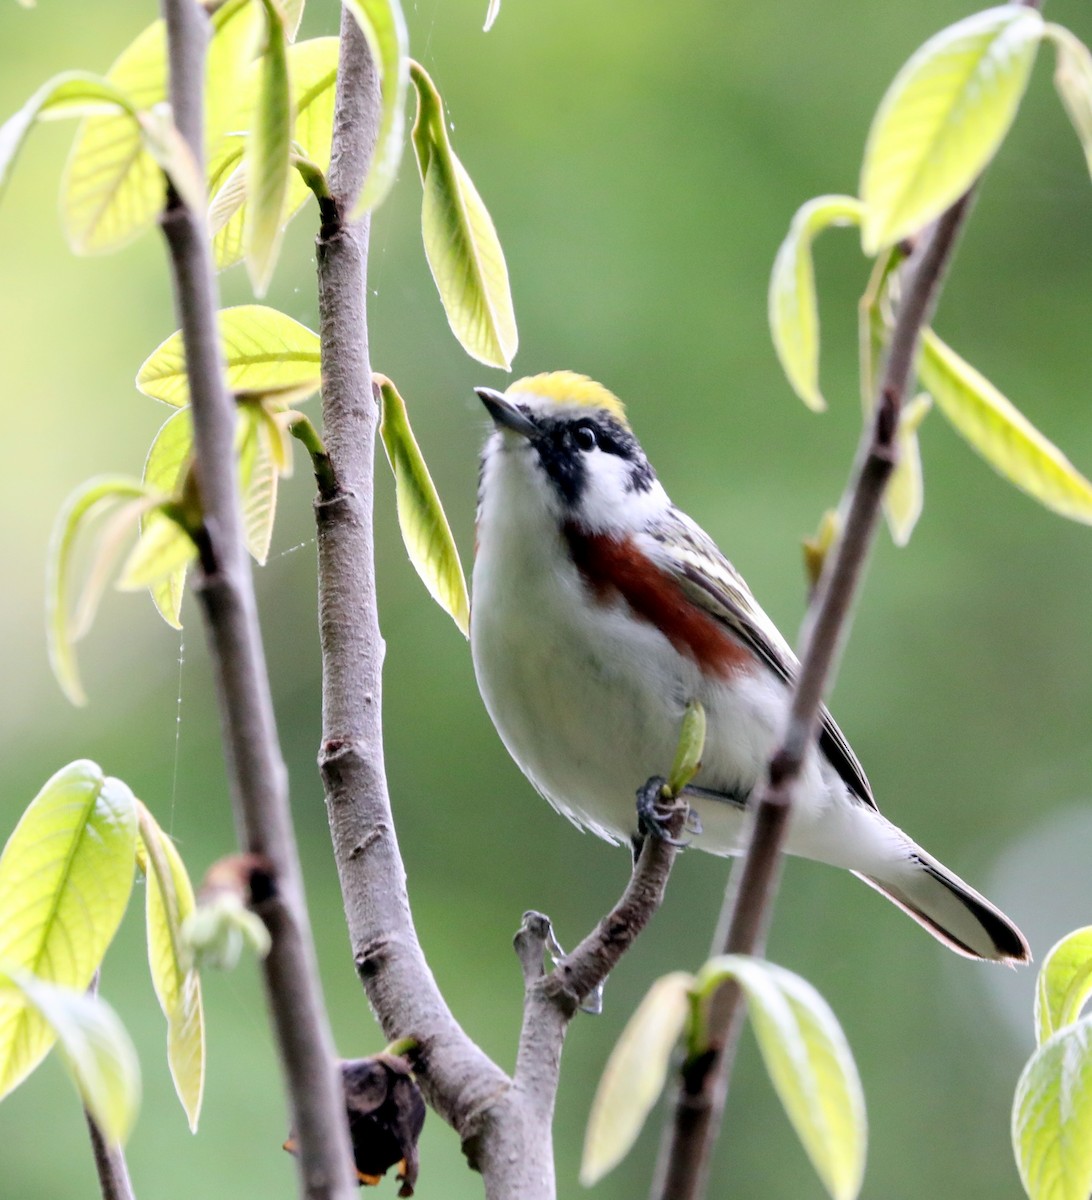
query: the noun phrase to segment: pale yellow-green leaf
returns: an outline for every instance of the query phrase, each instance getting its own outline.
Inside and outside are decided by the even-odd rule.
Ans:
[[[56,117],[74,117],[97,111],[121,115],[133,126],[136,114],[129,97],[107,79],[82,72],[69,72],[55,77],[42,86],[21,109],[0,126],[0,195],[6,185],[16,158],[31,128],[36,121]]]
[[[922,422],[932,406],[931,398],[923,393],[906,405],[901,414],[897,434],[898,457],[896,465],[883,496],[883,509],[893,541],[898,546],[906,546],[923,508],[923,476],[918,431]]]
[[[483,32],[489,32],[496,20],[499,14],[501,5],[501,0],[489,0],[489,3],[485,20],[483,27]]]
[[[735,979],[747,997],[751,1020],[768,1073],[791,1123],[832,1200],[852,1200],[858,1195],[864,1171],[867,1137],[864,1097],[852,1054],[833,1012],[811,984],[788,970],[760,959],[739,955],[728,955],[710,960],[698,974],[693,991],[705,997],[725,978]]]
[[[453,619],[464,636],[469,635],[469,599],[459,555],[438,495],[410,426],[404,402],[389,379],[376,374],[382,395],[382,417],[380,430],[384,446],[396,480],[396,499],[399,524],[411,562],[432,597]]]
[[[1038,1043],[1042,1044],[1054,1033],[1077,1020],[1084,1006],[1092,995],[1092,927],[1085,927],[1069,934],[1052,947],[1045,958],[1039,971],[1035,1004],[1035,1022]]]
[[[257,305],[244,305],[220,310],[218,320],[229,390],[252,397],[290,392],[293,400],[302,399],[317,390],[321,383],[319,337],[305,326],[274,309]],[[146,395],[179,408],[189,402],[189,391],[181,332],[176,332],[153,351],[137,373],[136,386]]]
[[[253,410],[248,407],[240,413],[241,428],[238,435],[239,473],[244,532],[247,549],[259,564],[264,565],[267,559],[275,517],[278,486],[278,472],[271,438],[279,435],[279,430],[270,429],[262,409]]]
[[[1092,523],[1092,484],[1071,464],[1062,452],[1052,443],[986,379],[929,330],[924,331],[918,362],[919,379],[941,412],[959,433],[998,473],[1052,511],[1082,523]]]
[[[112,1008],[98,996],[51,983],[5,964],[0,967],[0,1004],[21,1003],[49,1030],[50,1040],[57,1039],[67,1068],[87,1109],[94,1118],[108,1144],[123,1143],[132,1128],[140,1103],[140,1076],[138,1059],[130,1038]]]
[[[254,292],[260,297],[266,293],[277,259],[288,215],[288,192],[291,179],[292,103],[284,22],[275,0],[262,0],[266,15],[266,43],[260,66],[254,121],[247,139],[244,159],[247,184],[248,217],[244,233],[247,268]]]
[[[283,13],[286,36],[289,42],[294,42],[302,19],[305,6],[305,0],[281,0],[281,8]]]
[[[146,148],[169,178],[180,198],[190,211],[199,215],[205,211],[207,200],[204,180],[192,151],[174,124],[167,106],[163,105],[137,115]]]
[[[509,369],[519,343],[505,260],[494,225],[477,190],[449,144],[441,98],[421,65],[411,62],[410,72],[417,91],[418,105],[413,140],[423,185],[422,228],[426,255],[452,331],[468,354],[487,364]]]
[[[78,631],[86,628],[88,614],[85,605],[77,623],[73,614],[72,578],[74,571],[74,558],[82,535],[97,516],[110,506],[120,501],[144,500],[150,492],[142,483],[125,477],[105,476],[90,480],[69,496],[55,522],[47,556],[46,613],[47,641],[50,661],[55,677],[67,697],[73,704],[82,705],[86,700],[76,665],[74,647]],[[112,554],[116,547],[114,539],[108,539],[97,548],[100,553]]]
[[[135,799],[122,781],[105,776],[94,762],[79,760],[61,769],[46,783],[24,813],[0,857],[0,961],[8,969],[28,972],[47,982],[82,990],[88,987],[123,916],[132,889],[137,817]],[[0,1097],[13,1089],[34,1068],[52,1045],[53,1034],[34,1008],[15,995],[0,992]]]
[[[161,512],[157,512],[154,520],[145,519],[140,538],[122,566],[116,586],[119,591],[131,592],[153,587],[167,581],[179,571],[184,571],[196,556],[196,549],[189,535],[175,522]]]
[[[88,254],[109,252],[127,244],[155,223],[166,197],[162,172],[146,146],[143,133],[128,114],[93,116],[81,126],[69,156],[61,189],[61,217],[68,241],[74,252]],[[218,138],[224,129],[225,104],[243,62],[251,52],[256,24],[260,19],[251,0],[229,0],[212,15],[213,36],[210,43],[206,87],[206,127],[210,140]],[[166,101],[167,72],[165,35],[162,21],[156,21],[142,32],[118,58],[105,77],[129,97],[135,109],[145,113]]]
[[[819,320],[812,252],[813,239],[826,228],[856,223],[861,220],[862,204],[853,197],[830,195],[809,200],[796,213],[775,258],[768,292],[768,315],[774,347],[790,384],[806,405],[816,411],[824,411],[826,405],[819,388]]]
[[[1055,87],[1080,141],[1090,171],[1092,171],[1092,54],[1087,46],[1068,30],[1056,24],[1046,24],[1045,35],[1054,42],[1056,50]]]
[[[343,0],[363,33],[381,76],[381,108],[379,128],[369,170],[353,212],[353,219],[358,219],[366,212],[375,209],[387,195],[396,177],[404,142],[404,110],[409,77],[408,36],[400,0]]]
[[[156,434],[146,459],[143,476],[145,485],[166,496],[178,497],[189,469],[192,452],[192,418],[187,406],[172,414]],[[164,578],[152,583],[149,590],[154,604],[167,623],[177,630],[181,628],[180,615],[187,565],[180,565]],[[176,523],[161,512],[152,511],[142,522],[141,541],[155,539],[160,546],[167,541],[181,554],[185,550],[189,563],[196,553],[192,540]]]
[[[689,784],[700,769],[705,745],[707,721],[705,711],[700,701],[690,700],[685,710],[674,759],[667,784],[669,790],[675,797]]]
[[[220,270],[242,259],[247,211],[245,203],[246,171],[244,163],[245,139],[236,133],[252,126],[260,71],[257,65],[244,76],[238,92],[231,130],[217,145],[210,156],[209,181],[213,200],[210,210],[210,228],[214,235],[214,257]],[[292,142],[323,174],[329,169],[339,39],[330,36],[297,43],[288,49],[288,63],[295,107]],[[287,220],[291,220],[305,204],[312,193],[296,171],[292,171],[288,189]]]
[[[261,959],[269,953],[271,942],[269,931],[259,916],[246,907],[237,893],[221,889],[202,899],[202,903],[183,924],[182,936],[199,966],[222,970],[233,970],[245,948]]]
[[[1027,6],[1009,4],[979,12],[941,31],[923,45],[898,73],[877,110],[867,141],[861,179],[861,198],[865,206],[862,228],[862,246],[870,256],[923,228],[968,189],[992,158],[1011,125],[1025,90],[1043,28],[1042,15]]]
[[[1086,1017],[1056,1032],[1036,1050],[1025,1067],[1017,1084],[1012,1111],[1011,1137],[1021,1180],[1030,1200],[1087,1200],[1092,1189],[1092,1017]]]
[[[588,1120],[580,1172],[580,1182],[587,1187],[592,1186],[623,1159],[634,1143],[663,1089],[672,1053],[681,1035],[688,1011],[688,991],[694,978],[687,972],[674,972],[656,980],[627,1024],[612,1052],[599,1083]]]
[[[828,509],[823,514],[815,535],[802,538],[802,548],[805,573],[810,590],[818,585],[828,556],[842,530],[843,520],[836,509]]]
[[[205,84],[205,137],[206,151],[214,146],[228,130],[235,128],[233,123],[238,103],[239,82],[259,50],[264,21],[261,5],[253,0],[228,0],[212,14],[213,33],[209,44]]]
[[[143,804],[139,808],[140,833],[147,885],[146,918],[149,964],[157,997],[168,1024],[168,1061],[175,1087],[192,1130],[196,1132],[205,1076],[205,1039],[200,979],[182,934],[182,925],[195,910],[194,890],[183,862],[172,840],[162,830]]]

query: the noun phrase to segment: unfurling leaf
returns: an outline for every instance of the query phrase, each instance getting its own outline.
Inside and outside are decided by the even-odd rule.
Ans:
[[[427,73],[416,63],[411,63],[410,72],[417,91],[418,107],[412,135],[424,191],[422,225],[426,256],[453,333],[469,355],[484,363],[508,369],[516,352],[518,337],[505,260],[494,225],[476,188],[449,144],[441,98]]]
[[[285,226],[288,220],[288,193],[292,170],[290,161],[293,112],[284,21],[276,0],[262,0],[266,18],[266,43],[261,63],[254,123],[246,142],[245,165],[249,214],[245,229],[245,241],[247,268],[256,295],[264,296],[278,257]]]
[[[172,840],[164,833],[145,806],[139,804],[140,858],[147,881],[146,917],[149,963],[155,992],[168,1025],[168,1062],[178,1096],[186,1113],[191,1130],[196,1132],[205,1076],[205,1038],[200,979],[182,935],[182,925],[195,910],[194,891],[185,867]]]
[[[0,961],[6,970],[24,972],[45,982],[82,991],[89,986],[124,914],[133,883],[137,818],[135,798],[122,781],[105,776],[95,763],[80,759],[59,770],[45,785],[27,808],[0,857]],[[11,991],[0,991],[0,1097],[8,1093],[35,1068],[53,1044],[54,1035],[35,1007]]]
[[[408,37],[400,0],[343,0],[362,31],[381,76],[381,109],[378,133],[367,177],[353,211],[353,220],[381,205],[395,180],[404,143],[404,109],[409,76]]]
[[[688,993],[694,977],[685,972],[675,972],[657,979],[627,1024],[608,1060],[597,1089],[587,1125],[579,1181],[589,1188],[616,1166],[630,1150],[663,1089],[672,1053],[681,1036],[688,1012]]]
[[[824,411],[826,405],[819,388],[819,321],[811,243],[825,228],[859,223],[863,209],[860,201],[848,196],[822,196],[805,203],[794,216],[788,233],[777,252],[769,285],[768,312],[771,333],[778,358],[792,387],[807,406],[815,411]]]
[[[898,546],[906,546],[923,508],[923,476],[918,431],[922,422],[932,407],[932,399],[927,395],[922,393],[905,406],[900,416],[897,434],[898,459],[883,497],[884,512],[894,543]]]
[[[382,395],[381,437],[396,480],[396,497],[399,525],[411,562],[432,597],[452,618],[465,637],[469,635],[469,599],[459,555],[438,495],[410,426],[404,403],[392,382],[381,374],[373,377]]]
[[[805,572],[810,590],[817,587],[829,553],[841,531],[842,522],[837,510],[829,509],[824,512],[815,535],[803,539],[802,546]]]
[[[710,960],[697,975],[692,991],[701,1004],[728,978],[736,981],[747,997],[751,1019],[768,1074],[792,1124],[827,1191],[834,1200],[852,1200],[858,1195],[864,1170],[867,1135],[864,1098],[853,1057],[834,1013],[811,984],[788,970],[760,959],[739,955],[728,955]]]
[[[46,613],[49,656],[54,675],[68,699],[74,704],[81,705],[86,702],[75,661],[74,644],[90,620],[89,604],[83,603],[78,622],[73,619],[72,577],[74,557],[81,535],[94,518],[119,501],[138,501],[140,506],[156,504],[163,499],[137,480],[113,476],[95,478],[82,486],[68,498],[55,523],[47,559]],[[99,559],[113,556],[117,550],[117,537],[101,538],[96,552]],[[92,565],[91,575],[93,579],[108,573],[104,564]],[[135,524],[137,512],[133,511],[132,518]]]
[[[1055,86],[1082,146],[1090,171],[1092,171],[1092,54],[1087,46],[1061,25],[1047,24],[1044,33],[1055,43],[1056,53]]]
[[[1011,1137],[1021,1180],[1030,1200],[1086,1200],[1092,1190],[1092,1017],[1086,1017],[1057,1031],[1036,1050],[1022,1072],[1016,1088],[1012,1112]]]
[[[237,395],[244,394],[249,398],[276,395],[285,403],[302,400],[317,391],[321,383],[320,349],[318,336],[305,326],[276,310],[261,305],[245,305],[220,310],[218,320],[229,390]],[[189,403],[189,390],[181,332],[176,332],[157,347],[141,366],[136,378],[136,387],[146,395],[176,407]]]
[[[1033,426],[990,382],[961,358],[930,330],[924,332],[917,366],[920,382],[933,398],[939,410],[969,444],[1003,477],[1056,513],[1084,523],[1092,523],[1092,484],[1076,470],[1062,452]]]
[[[674,760],[667,782],[668,789],[673,796],[678,796],[700,770],[706,737],[706,713],[700,701],[692,700],[686,706],[682,722]]]
[[[190,536],[162,512],[152,511],[143,519],[138,549],[146,540],[155,542],[156,557],[162,562],[176,555],[174,568],[165,576],[148,582],[149,590],[156,608],[171,627],[181,629],[180,612],[188,564],[196,557],[196,549]],[[172,414],[160,429],[152,443],[144,467],[144,484],[167,496],[179,497],[184,487],[184,479],[189,470],[192,451],[192,419],[188,406]],[[124,575],[118,586],[124,586]]]
[[[1011,125],[1025,90],[1043,29],[1042,16],[1032,8],[1009,3],[973,15],[936,34],[917,51],[899,72],[878,107],[867,141],[861,179],[861,198],[865,206],[861,237],[865,252],[871,256],[922,229],[969,188],[992,158]]]
[[[95,1120],[107,1142],[115,1145],[126,1139],[136,1117],[140,1099],[139,1063],[132,1042],[113,1009],[98,996],[47,982],[29,973],[5,966],[0,968],[0,1006],[16,1000],[49,1031],[50,1042],[57,1040],[67,1067],[85,1106]]]
[[[1083,1008],[1092,995],[1092,927],[1085,927],[1069,934],[1050,949],[1039,971],[1035,1004],[1035,1022],[1037,1039],[1040,1045],[1060,1029],[1077,1021]]]

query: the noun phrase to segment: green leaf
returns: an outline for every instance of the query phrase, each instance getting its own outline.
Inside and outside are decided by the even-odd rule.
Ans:
[[[8,181],[16,158],[31,128],[36,121],[53,117],[74,117],[97,111],[125,114],[125,118],[131,125],[135,120],[136,112],[128,96],[107,79],[84,72],[70,72],[53,77],[35,93],[26,104],[0,127],[0,195]]]
[[[86,628],[89,616],[84,604],[78,625],[72,618],[71,581],[74,555],[81,536],[95,517],[120,500],[159,500],[141,483],[124,477],[102,476],[91,480],[71,494],[55,522],[47,558],[46,613],[49,656],[54,675],[68,699],[75,705],[87,703],[75,662],[74,645],[80,631]],[[117,548],[114,539],[100,542],[99,554],[110,554]]]
[[[247,267],[254,291],[259,296],[265,295],[278,257],[284,229],[288,219],[288,191],[291,178],[292,104],[284,21],[275,0],[261,0],[265,10],[267,39],[261,64],[254,125],[246,142],[245,158],[249,215],[244,232]]]
[[[801,539],[805,573],[810,590],[816,588],[820,580],[827,558],[842,530],[843,521],[839,512],[834,509],[828,509],[823,513],[815,535]]]
[[[410,63],[410,73],[417,90],[418,104],[413,139],[424,190],[422,226],[426,256],[453,333],[469,355],[484,363],[509,369],[517,348],[518,338],[506,266],[494,225],[474,185],[450,146],[440,97],[427,73],[416,63]]]
[[[1055,513],[1083,523],[1092,523],[1092,484],[1076,470],[1063,453],[1037,430],[997,389],[931,331],[924,331],[918,363],[919,379],[942,413],[968,443],[1002,476]]]
[[[325,174],[330,162],[338,48],[338,38],[330,37],[299,42],[288,49],[288,66],[296,108],[291,137],[294,145]],[[243,258],[247,212],[246,199],[245,139],[234,133],[227,133],[214,148],[209,167],[210,190],[214,197],[210,210],[210,228],[214,235],[214,256],[220,270]],[[239,88],[231,129],[249,129],[253,122],[259,75],[257,66],[250,71]],[[289,181],[286,219],[290,222],[311,196],[310,190],[294,170]]]
[[[247,549],[259,564],[264,565],[267,560],[275,518],[278,487],[278,472],[275,454],[274,438],[280,439],[279,430],[270,427],[271,420],[262,405],[245,407],[240,413],[240,429],[238,434],[240,491],[242,500],[244,533]]]
[[[872,255],[923,228],[966,191],[991,160],[1012,123],[1024,93],[1044,27],[1039,12],[1023,5],[1009,4],[979,12],[943,30],[924,44],[901,69],[880,103],[867,140],[861,179],[861,198],[866,208],[861,237],[865,253]]]
[[[687,705],[684,713],[672,768],[668,778],[667,786],[672,795],[676,796],[689,784],[700,769],[705,746],[707,721],[704,708],[699,700],[691,700]]]
[[[710,960],[699,973],[692,990],[697,997],[708,997],[726,978],[735,980],[747,996],[751,1019],[768,1074],[792,1124],[829,1195],[836,1200],[851,1200],[859,1194],[864,1169],[867,1135],[864,1099],[853,1057],[834,1013],[810,983],[789,971],[766,961],[742,955],[727,955]]]
[[[190,467],[193,437],[191,411],[186,407],[172,414],[160,429],[150,448],[145,462],[143,479],[146,486],[168,496],[179,498]],[[139,545],[146,540],[155,540],[161,554],[166,552],[165,542],[180,556],[187,556],[167,576],[151,583],[148,588],[157,609],[170,626],[181,630],[180,611],[188,563],[197,555],[192,539],[175,522],[161,512],[153,511],[144,518]]]
[[[166,835],[143,804],[138,808],[143,865],[147,881],[146,916],[149,962],[155,993],[168,1024],[168,1061],[176,1091],[186,1113],[191,1130],[196,1133],[205,1077],[205,1035],[200,979],[182,935],[182,924],[195,910],[194,890],[183,862],[172,840]]]
[[[921,423],[932,407],[932,399],[923,393],[905,406],[900,416],[897,434],[898,460],[883,496],[884,513],[894,542],[897,546],[906,546],[923,508],[923,477],[918,433]]]
[[[694,978],[686,972],[674,972],[656,980],[627,1024],[611,1054],[599,1083],[588,1120],[580,1172],[580,1182],[587,1187],[593,1186],[622,1160],[633,1145],[663,1089],[672,1053],[681,1035],[688,1013],[688,992]]]
[[[864,209],[859,200],[846,196],[821,196],[807,202],[795,214],[788,233],[777,252],[770,281],[768,300],[769,323],[776,353],[792,387],[807,406],[817,412],[827,407],[819,389],[819,321],[811,243],[819,233],[830,227],[859,223]]]
[[[30,1013],[50,1031],[50,1040],[57,1038],[66,1064],[84,1103],[109,1143],[122,1143],[128,1136],[139,1108],[140,1094],[139,1062],[130,1038],[112,1008],[96,995],[51,984],[22,971],[0,966],[0,992],[0,1004],[8,1004],[18,993]]]
[[[61,217],[71,249],[80,254],[104,253],[123,247],[157,222],[165,197],[163,176],[145,141],[145,135],[128,114],[94,116],[81,126],[69,156],[61,189]],[[243,62],[250,53],[259,16],[250,0],[228,0],[212,14],[213,35],[210,43],[205,85],[207,137],[218,138],[224,129],[225,107]],[[167,72],[165,33],[162,21],[155,21],[124,50],[107,73],[106,79],[128,96],[137,112],[148,112],[167,100]]]
[[[1064,27],[1049,23],[1045,26],[1044,35],[1054,42],[1056,51],[1055,87],[1080,141],[1090,171],[1092,171],[1092,55],[1087,46]]]
[[[28,972],[49,983],[82,990],[88,987],[123,916],[132,887],[136,832],[136,800],[122,781],[104,776],[97,764],[80,759],[61,769],[47,782],[24,813],[0,857],[0,961],[6,970]],[[12,994],[0,992],[0,1096],[7,1094],[35,1067],[52,1045],[53,1035],[37,1011]]]
[[[1042,1044],[1057,1031],[1075,1022],[1092,994],[1092,926],[1074,931],[1058,942],[1048,953],[1039,971],[1035,1004],[1035,1021],[1038,1043]]]
[[[381,437],[396,480],[396,497],[399,525],[411,562],[432,597],[453,619],[464,636],[469,635],[469,602],[465,579],[457,549],[439,498],[410,426],[404,402],[390,380],[380,375],[374,375],[382,396]]]
[[[233,393],[256,397],[268,395],[289,395],[294,402],[316,392],[321,384],[320,346],[318,336],[308,328],[277,310],[257,305],[245,305],[221,310],[217,315],[227,373],[227,385]],[[180,330],[161,343],[143,363],[136,377],[136,387],[146,395],[176,407],[189,403],[189,391],[182,337]]]
[[[381,110],[379,127],[368,173],[353,211],[353,221],[378,207],[386,197],[396,177],[404,143],[404,110],[409,77],[408,34],[399,0],[344,0],[345,5],[362,31],[381,76]]]
[[[1030,1200],[1086,1200],[1092,1190],[1092,1017],[1087,1017],[1058,1031],[1037,1049],[1025,1067],[1016,1087],[1012,1113],[1011,1136],[1021,1180]]]
[[[282,0],[281,4],[286,35],[289,42],[294,42],[302,19],[305,6],[305,0]]]

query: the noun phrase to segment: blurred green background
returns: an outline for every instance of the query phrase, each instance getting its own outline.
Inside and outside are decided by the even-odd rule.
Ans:
[[[775,250],[797,205],[818,192],[852,191],[871,114],[893,72],[930,33],[965,14],[964,4],[805,3],[507,1],[491,34],[481,34],[486,0],[421,0],[408,8],[412,47],[445,94],[457,149],[490,207],[506,250],[520,328],[519,374],[568,366],[595,375],[626,399],[636,428],[673,497],[714,535],[791,637],[804,610],[799,542],[841,492],[858,431],[854,305],[867,273],[852,233],[830,233],[818,245],[828,416],[813,417],[791,395],[774,360],[765,324],[766,282]],[[889,815],[1020,922],[1040,959],[1059,934],[1092,918],[1089,882],[1092,532],[1047,514],[992,475],[934,414],[922,429],[927,508],[908,550],[881,538],[832,704]],[[54,198],[71,126],[35,130],[0,212],[0,318],[5,429],[0,495],[4,591],[0,830],[4,837],[45,778],[69,759],[88,755],[128,782],[173,833],[195,876],[234,845],[205,648],[191,601],[181,640],[140,596],[110,596],[80,655],[91,707],[69,709],[48,673],[42,627],[44,553],[52,519],[70,488],[99,471],[137,472],[165,410],[135,393],[131,380],[144,355],[174,328],[161,242],[153,235],[102,261],[72,259],[61,241]],[[467,647],[416,580],[397,537],[386,466],[379,464],[379,579],[387,654],[385,709],[390,780],[420,935],[456,1015],[504,1066],[512,1065],[522,989],[509,939],[526,907],[549,911],[565,944],[576,941],[619,893],[628,869],[626,853],[579,834],[534,795],[502,749],[477,698]],[[841,1018],[864,1077],[871,1131],[866,1197],[1019,1196],[1007,1133],[1011,1090],[1032,1042],[1032,976],[958,960],[848,875],[794,860],[787,865],[770,952],[818,985]],[[1053,89],[1045,53],[1014,131],[989,175],[937,316],[937,328],[1085,468],[1092,469],[1088,377],[1092,307],[1092,184]],[[189,1136],[163,1063],[164,1029],[146,976],[139,888],[102,978],[142,1052],[146,1099],[128,1154],[140,1200],[186,1196],[293,1197],[283,1104],[254,964],[207,981],[210,1075],[199,1137]],[[256,580],[326,993],[341,1053],[366,1054],[381,1044],[350,963],[316,770],[319,694],[310,480],[303,469],[285,487],[272,556]],[[407,156],[396,191],[375,219],[370,280],[373,364],[398,381],[469,564],[477,451],[485,422],[470,387],[505,378],[466,359],[450,337],[420,250],[416,170]],[[604,1017],[577,1019],[566,1048],[556,1127],[559,1192],[574,1196],[581,1136],[595,1082],[620,1028],[653,977],[704,960],[726,875],[726,863],[694,854],[680,860],[664,910],[609,983]],[[0,114],[12,113],[48,75],[71,67],[101,70],[156,13],[153,5],[42,0],[36,10],[0,7]],[[78,1104],[53,1059],[0,1106],[0,1175],[4,1200],[89,1198],[97,1191]],[[771,1092],[748,1034],[717,1155],[714,1195],[819,1197],[822,1193]],[[312,217],[293,226],[268,300],[313,327],[316,323]],[[452,1133],[433,1117],[423,1134],[421,1198],[480,1196]],[[657,1118],[630,1159],[597,1190],[616,1199],[644,1194],[658,1139]],[[1056,0],[1048,15],[1092,39],[1086,3]],[[311,0],[304,33],[334,32],[336,4]],[[221,279],[225,304],[249,298],[239,267]]]

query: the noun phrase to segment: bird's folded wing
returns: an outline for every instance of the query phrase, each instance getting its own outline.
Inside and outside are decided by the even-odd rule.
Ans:
[[[673,577],[689,598],[723,623],[733,635],[749,648],[784,682],[791,685],[799,669],[798,660],[778,629],[757,603],[743,579],[707,534],[683,513],[676,511],[669,526],[646,533],[647,543],[642,547],[654,563]],[[819,748],[855,796],[870,807],[876,807],[868,780],[860,763],[825,705],[821,709]]]

